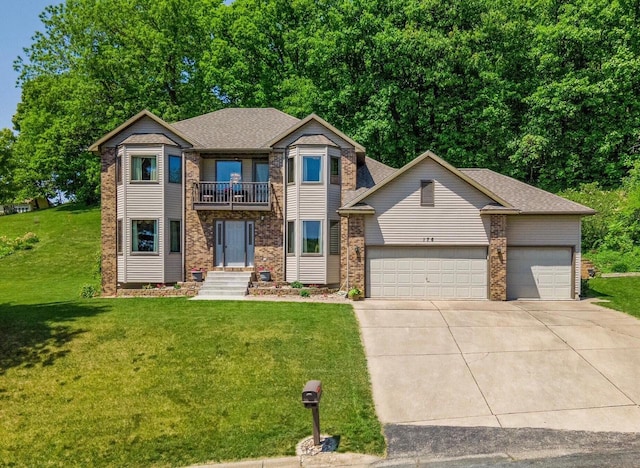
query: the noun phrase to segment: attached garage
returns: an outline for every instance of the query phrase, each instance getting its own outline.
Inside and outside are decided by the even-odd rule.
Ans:
[[[367,247],[366,290],[370,298],[437,299],[487,299],[487,247],[405,247]]]
[[[507,251],[507,299],[531,299],[552,300],[573,299],[573,249],[569,247],[509,247]]]

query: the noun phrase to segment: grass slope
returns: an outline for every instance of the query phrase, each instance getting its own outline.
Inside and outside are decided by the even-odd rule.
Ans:
[[[606,307],[625,312],[636,317],[640,318],[640,277],[628,277],[606,278],[599,277],[589,280],[589,296],[604,299],[607,301],[598,304]]]
[[[15,237],[31,230],[42,239],[32,251],[20,252],[0,260],[0,466],[178,466],[205,462],[293,454],[296,443],[311,432],[311,414],[300,405],[300,392],[307,379],[322,379],[326,389],[321,408],[322,432],[341,436],[341,450],[382,454],[384,443],[374,409],[357,324],[350,306],[307,303],[223,302],[189,301],[182,299],[77,299],[81,285],[90,282],[99,231],[99,210],[63,208],[0,218],[0,233]]]

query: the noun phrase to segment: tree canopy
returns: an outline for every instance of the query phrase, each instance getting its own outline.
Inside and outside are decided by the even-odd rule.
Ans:
[[[236,0],[228,6],[220,0],[69,0],[42,13],[43,29],[25,50],[25,59],[16,61],[24,94],[13,121],[19,133],[11,154],[16,164],[15,182],[27,195],[49,195],[58,189],[85,202],[98,200],[99,162],[85,150],[90,143],[145,107],[170,122],[229,106],[271,106],[300,117],[314,111],[366,146],[369,155],[397,168],[429,148],[458,167],[488,167],[554,191],[597,180],[603,188],[619,185],[640,152],[640,2],[636,0],[466,0]]]

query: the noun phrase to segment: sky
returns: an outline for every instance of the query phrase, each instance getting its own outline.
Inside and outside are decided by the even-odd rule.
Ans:
[[[61,3],[55,0],[0,0],[0,128],[13,128],[12,117],[20,100],[20,89],[15,87],[18,75],[13,69],[13,62],[19,55],[24,57],[23,48],[31,45],[31,38],[36,31],[44,29],[40,20],[39,15],[47,5]]]

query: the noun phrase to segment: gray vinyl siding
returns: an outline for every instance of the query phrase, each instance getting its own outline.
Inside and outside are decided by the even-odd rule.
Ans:
[[[417,166],[403,174],[370,196],[364,201],[375,209],[375,215],[365,217],[365,237],[368,245],[423,245],[427,246],[448,245],[489,245],[490,221],[489,216],[481,217],[479,210],[493,201],[469,184],[435,162],[428,159]],[[420,188],[422,180],[434,180],[434,207],[421,206]]]
[[[165,261],[165,275],[164,282],[169,282],[182,281],[183,272],[182,261],[182,251],[184,248],[184,233],[181,237],[182,244],[180,253],[170,253],[170,220],[177,220],[181,221],[181,227],[184,232],[183,219],[183,199],[182,201],[184,186],[184,158],[182,164],[183,171],[182,178],[182,184],[168,183],[168,159],[169,155],[182,157],[181,153],[175,149],[170,147],[165,147],[164,156],[164,160],[165,176],[162,183],[165,185],[164,194],[164,232],[166,244],[161,247],[164,249]]]
[[[576,295],[580,294],[581,238],[581,220],[580,216],[562,215],[520,215],[516,216],[509,216],[507,220],[507,242],[509,246],[573,246],[575,262],[574,267],[574,282]]]
[[[290,283],[298,280],[298,264],[297,257],[291,256],[286,256],[286,276],[285,281]]]
[[[326,284],[338,284],[340,280],[340,255],[328,255],[327,268],[327,275]]]
[[[350,144],[348,142],[318,123],[312,120],[274,145],[275,148],[284,148],[288,146],[299,138],[304,135],[322,134],[324,135],[340,147],[354,147]]]
[[[117,282],[126,282],[125,270],[126,272],[126,245],[127,231],[124,220],[126,219],[126,197],[125,186],[126,188],[125,170],[124,165],[126,156],[123,148],[118,148],[118,155],[121,159],[123,166],[122,170],[123,172],[122,178],[123,178],[122,184],[116,185],[116,203],[117,219],[123,219],[123,231],[122,235],[123,247],[123,255],[117,254]]]
[[[300,281],[306,284],[327,284],[326,269],[326,258],[323,256],[299,256],[300,272]]]
[[[165,217],[164,208],[165,182],[165,161],[163,148],[160,144],[156,146],[138,145],[126,145],[125,150],[125,157],[123,161],[124,173],[123,181],[126,189],[126,216],[124,220],[123,231],[125,235],[125,258],[126,265],[124,281],[128,283],[160,283],[164,282],[164,271]],[[137,254],[132,254],[131,224],[133,220],[145,220],[143,219],[158,220],[158,253],[153,255]],[[158,183],[138,183],[130,181],[131,167],[130,168],[131,156],[138,154],[154,154],[157,158]]]
[[[180,145],[186,147],[192,146],[189,143],[180,138],[172,132],[171,132],[166,128],[160,125],[151,118],[145,116],[140,119],[122,131],[106,142],[104,144],[105,147],[112,147],[116,146],[133,134],[156,133],[165,135]]]
[[[204,158],[201,160],[202,170],[200,181],[207,181],[211,182],[215,181],[215,159],[211,158]]]

